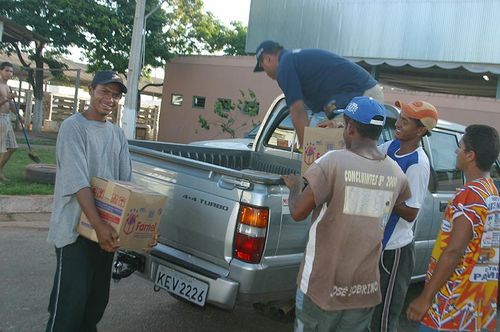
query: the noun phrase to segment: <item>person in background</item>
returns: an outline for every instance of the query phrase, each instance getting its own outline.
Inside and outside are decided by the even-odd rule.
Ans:
[[[269,40],[265,40],[256,48],[256,57],[257,63],[253,72],[264,71],[271,79],[276,80],[284,94],[301,147],[303,143],[304,128],[309,125],[314,126],[318,125],[321,119],[332,116],[332,111],[337,108],[344,108],[354,96],[367,96],[372,97],[382,103],[383,99],[383,92],[381,87],[375,79],[362,67],[334,53],[320,49],[301,49],[289,50],[282,47],[279,43]],[[310,123],[307,113],[308,108],[314,113]]]
[[[381,153],[386,154],[396,162],[407,176],[412,194],[410,198],[403,203],[395,206],[384,231],[383,250],[379,265],[381,282],[382,303],[375,308],[370,331],[397,331],[399,317],[402,311],[415,263],[414,224],[427,193],[430,173],[429,159],[420,144],[423,136],[430,135],[432,130],[437,125],[438,113],[434,106],[424,101],[415,101],[407,104],[397,100],[395,104],[401,111],[395,125],[395,139],[378,146]]]
[[[131,177],[131,163],[127,140],[122,130],[107,120],[108,115],[117,107],[119,101],[127,90],[120,76],[113,71],[102,71],[96,73],[89,87],[90,103],[88,110],[82,113],[77,113],[63,121],[58,134],[56,146],[56,175],[54,199],[47,242],[54,244],[57,260],[56,270],[49,305],[50,316],[45,331],[97,331],[96,326],[102,317],[108,302],[113,258],[115,252],[119,247],[119,238],[114,228],[100,218],[96,208],[91,187],[91,179],[95,176],[113,180],[129,181]],[[83,211],[97,233],[98,243],[78,235],[77,226]]]
[[[484,125],[472,125],[467,127],[456,151],[456,167],[464,172],[466,184],[458,190],[446,209],[439,233],[432,253],[426,277],[426,282],[422,293],[409,304],[407,311],[408,320],[421,321],[420,331],[496,331],[496,323],[498,300],[500,233],[500,196],[489,173],[500,152],[500,143],[498,133],[494,128]]]
[[[299,221],[304,219],[314,210],[303,260],[297,278],[298,288],[296,296],[296,331],[368,331],[374,307],[381,301],[378,269],[384,225],[394,205],[402,204],[411,195],[406,177],[395,162],[377,149],[377,141],[385,124],[385,107],[370,97],[355,97],[344,110],[344,138],[346,149],[327,152],[313,163],[304,174],[304,180],[298,175],[283,176],[285,183],[290,190],[289,207],[292,218]]]
[[[0,155],[0,181],[6,181],[3,171],[5,166],[14,152],[18,147],[14,131],[11,123],[10,112],[16,114],[16,111],[13,99],[15,96],[11,91],[6,82],[11,79],[13,75],[13,65],[8,62],[2,62],[0,65]]]

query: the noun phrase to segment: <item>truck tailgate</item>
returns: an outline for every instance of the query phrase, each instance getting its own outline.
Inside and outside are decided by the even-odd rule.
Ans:
[[[133,161],[133,181],[166,195],[167,201],[160,225],[160,242],[187,253],[206,260],[227,269],[232,255],[234,235],[242,190],[233,185],[226,184],[224,175],[209,171],[195,168],[183,168],[178,171],[173,167],[167,170],[144,162]]]

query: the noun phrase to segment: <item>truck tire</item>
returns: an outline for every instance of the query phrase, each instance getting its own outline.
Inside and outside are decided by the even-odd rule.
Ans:
[[[24,171],[24,175],[27,180],[33,182],[49,184],[54,184],[55,182],[56,168],[56,164],[30,164],[25,167]]]

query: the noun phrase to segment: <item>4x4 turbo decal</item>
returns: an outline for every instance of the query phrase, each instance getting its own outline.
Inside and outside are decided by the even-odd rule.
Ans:
[[[229,207],[228,206],[217,203],[203,199],[204,198],[199,198],[185,194],[185,195],[182,196],[183,199],[187,199],[192,201],[194,202],[198,202],[203,205],[216,208],[224,211],[228,211],[229,209]]]

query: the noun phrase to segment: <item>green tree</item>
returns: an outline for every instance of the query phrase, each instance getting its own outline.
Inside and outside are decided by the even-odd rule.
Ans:
[[[9,44],[0,42],[0,48],[9,54],[16,53],[24,67],[34,69],[28,71],[28,80],[33,87],[35,100],[34,119],[34,128],[41,129],[41,113],[43,90],[43,81],[44,73],[42,69],[45,63],[52,68],[59,69],[65,67],[57,59],[58,55],[67,53],[68,46],[83,44],[85,40],[85,36],[81,27],[81,16],[92,10],[92,6],[85,1],[57,0],[3,0],[0,9],[0,15],[5,16],[20,25],[26,26],[45,39],[26,44],[15,43]],[[54,72],[57,76],[61,72]]]
[[[200,32],[202,35],[203,40],[205,40],[207,44],[207,49],[211,54],[221,50],[226,55],[246,55],[245,47],[247,31],[247,27],[243,26],[241,22],[237,21],[232,21],[229,27],[224,26],[218,22],[213,23],[208,21]],[[206,17],[214,17],[209,11]]]
[[[247,27],[243,26],[241,22],[237,21],[232,21],[231,25],[234,29],[227,29],[224,34],[225,40],[223,47],[224,54],[229,55],[246,55],[245,47],[246,43]]]
[[[228,133],[233,139],[236,135],[236,130],[248,124],[246,122],[241,124],[239,128],[234,128],[235,120],[233,116],[236,110],[252,118],[258,115],[259,111],[259,104],[254,91],[248,89],[248,94],[241,90],[240,89],[241,98],[234,103],[229,99],[218,99],[214,106],[214,112],[217,116],[217,120],[211,122],[201,115],[198,118],[198,123],[202,129],[209,130],[211,129],[211,125],[219,127],[222,133]],[[252,119],[252,126],[256,125]]]
[[[33,87],[35,99],[34,119],[41,118],[41,111],[43,92],[43,73],[41,69],[46,64],[51,68],[65,68],[60,61],[61,57],[69,53],[69,47],[76,46],[81,48],[89,62],[88,70],[92,72],[102,69],[112,69],[126,75],[136,2],[132,0],[1,0],[0,14],[44,37],[44,40],[28,44],[14,44],[0,43],[0,49],[8,53],[16,53],[25,67],[34,68],[28,72],[28,80]],[[240,32],[231,33],[210,13],[203,13],[203,0],[147,0],[145,13],[151,13],[146,22],[144,30],[144,72],[149,72],[151,68],[162,66],[176,54],[198,54],[204,51],[215,52],[227,48],[232,54],[236,54],[228,44],[228,36],[238,36]],[[41,123],[33,127],[40,129]]]

